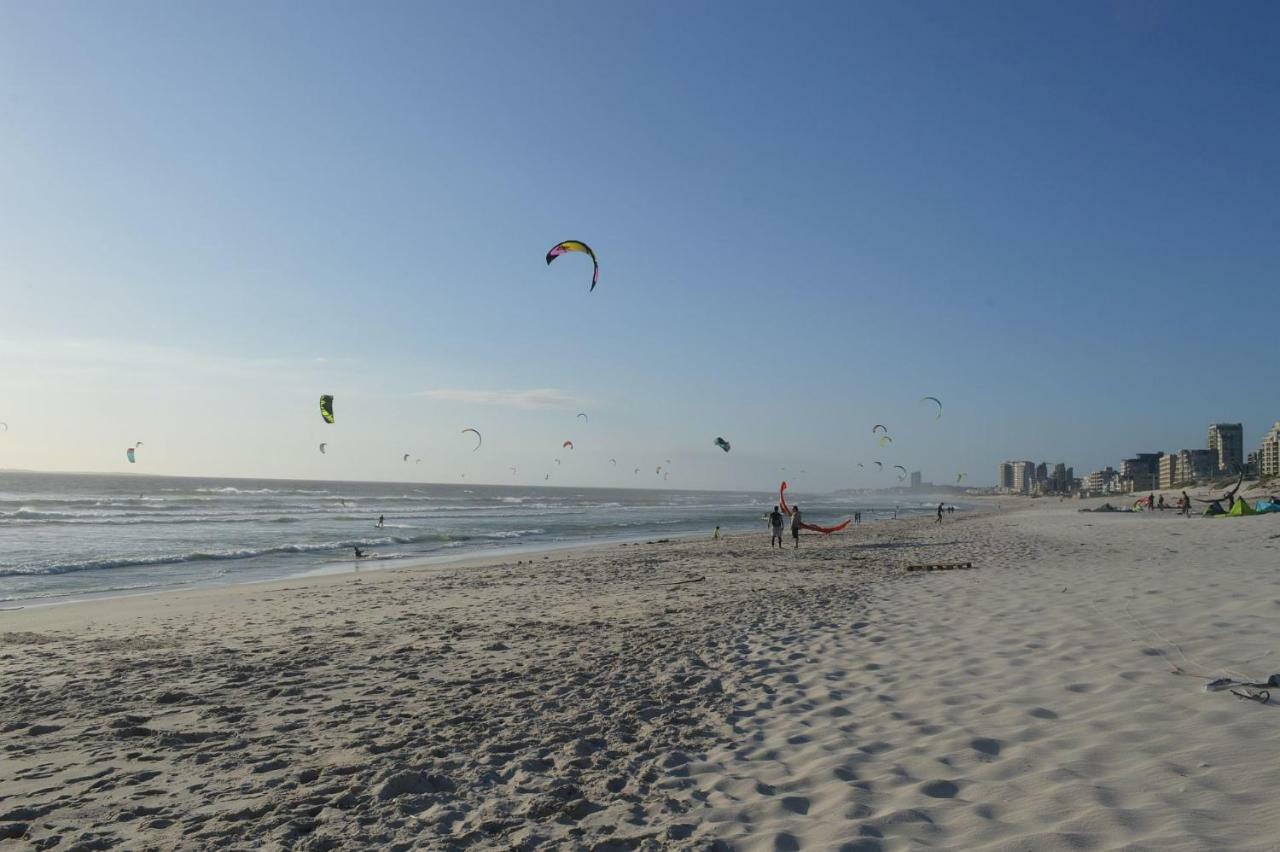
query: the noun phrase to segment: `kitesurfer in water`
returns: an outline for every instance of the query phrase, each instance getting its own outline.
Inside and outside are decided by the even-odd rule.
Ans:
[[[376,526],[379,528],[383,528],[384,524],[384,515],[380,515]]]
[[[791,519],[791,532],[794,542],[794,548],[798,550],[800,531],[802,522],[800,508],[798,505],[793,508]]]
[[[782,513],[780,511],[779,506],[775,505],[769,516],[769,520],[771,531],[771,548],[772,550],[776,542],[778,548],[783,548],[783,534],[784,522]]]
[[[353,546],[354,553],[356,558],[365,558],[366,553],[357,546]]]

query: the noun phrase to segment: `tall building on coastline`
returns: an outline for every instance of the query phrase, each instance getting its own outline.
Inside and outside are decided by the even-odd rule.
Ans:
[[[1208,432],[1208,448],[1216,453],[1217,471],[1230,473],[1242,468],[1244,460],[1243,451],[1243,431],[1241,423],[1218,423],[1210,425]]]
[[[1013,463],[1007,461],[1000,463],[998,470],[997,483],[997,488],[1003,491],[1013,491]]]
[[[910,485],[911,489],[916,490],[920,489],[922,486],[922,473],[919,471],[910,472]]]
[[[1270,431],[1264,437],[1257,453],[1258,474],[1263,477],[1271,477],[1280,476],[1280,421],[1277,421]]]

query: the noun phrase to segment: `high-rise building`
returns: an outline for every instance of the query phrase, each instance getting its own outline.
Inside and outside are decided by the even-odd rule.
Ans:
[[[1170,453],[1161,455],[1159,460],[1158,477],[1158,487],[1162,489],[1172,488],[1179,481],[1178,462],[1178,455]]]
[[[1217,471],[1217,457],[1215,451],[1207,449],[1184,449],[1178,452],[1177,470],[1178,481],[1183,482],[1200,481],[1212,479]]]
[[[1242,424],[1217,423],[1210,426],[1208,432],[1208,448],[1217,454],[1217,471],[1231,473],[1243,467],[1243,433]]]
[[[1060,493],[1064,493],[1071,490],[1071,481],[1067,473],[1067,467],[1062,463],[1056,463],[1050,478],[1051,490]],[[1107,470],[1112,470],[1108,466]]]
[[[1264,437],[1257,454],[1258,475],[1265,477],[1280,476],[1280,421],[1277,421],[1270,431]]]
[[[1036,466],[1035,475],[1035,480],[1037,484],[1047,484],[1049,476],[1049,469],[1047,463],[1041,462]]]
[[[1122,460],[1120,471],[1123,490],[1132,492],[1152,490],[1158,481],[1160,459],[1164,453],[1139,453],[1133,458]]]
[[[998,469],[997,488],[1004,491],[1012,491],[1014,478],[1013,475],[1013,467],[1012,462],[1001,462]]]
[[[920,471],[915,471],[910,473],[910,486],[913,490],[917,490],[921,488],[922,479],[922,475]]]
[[[1012,490],[1017,493],[1027,494],[1031,492],[1035,482],[1035,468],[1034,463],[1027,461],[1015,461],[1011,463],[1013,467],[1013,481]]]

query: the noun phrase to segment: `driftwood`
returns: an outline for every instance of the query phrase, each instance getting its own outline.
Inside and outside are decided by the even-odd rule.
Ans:
[[[706,575],[692,579],[668,583],[658,584],[665,587],[671,587],[694,583],[702,582],[706,580]]]
[[[964,562],[960,563],[924,564],[916,565],[907,565],[907,571],[928,571],[951,570],[965,570],[974,568],[971,562]]]

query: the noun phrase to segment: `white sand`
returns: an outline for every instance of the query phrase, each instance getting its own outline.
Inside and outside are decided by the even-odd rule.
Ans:
[[[1076,502],[1001,501],[1015,512],[863,527],[830,539],[807,536],[799,553],[770,553],[766,536],[619,547],[484,564],[340,576],[0,613],[0,839],[0,848],[510,848],[959,849],[1275,849],[1280,841],[1280,811],[1271,787],[1280,755],[1276,708],[1204,691],[1197,677],[1235,669],[1260,679],[1280,669],[1280,580],[1276,575],[1280,517],[1219,519],[1078,514]],[[906,573],[907,563],[973,560],[973,572]]]

